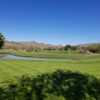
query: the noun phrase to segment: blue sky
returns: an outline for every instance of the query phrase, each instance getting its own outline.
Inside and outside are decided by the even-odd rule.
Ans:
[[[49,43],[54,44],[78,44],[87,43],[100,42],[100,0],[0,0],[0,32],[3,32],[8,40],[21,41],[36,41]]]

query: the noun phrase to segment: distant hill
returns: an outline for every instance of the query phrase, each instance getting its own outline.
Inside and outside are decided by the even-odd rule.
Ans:
[[[54,45],[42,43],[37,42],[33,41],[28,42],[24,41],[19,42],[11,41],[5,41],[5,43],[4,48],[9,49],[19,50],[17,49],[27,50],[28,51],[42,49],[40,50],[45,49],[49,50],[47,49],[51,50],[50,49],[52,50],[53,49],[61,49],[64,47],[61,45]]]
[[[4,48],[7,49],[20,50],[31,51],[36,50],[34,51],[41,50],[69,50],[76,51],[82,53],[100,53],[100,43],[93,43],[87,44],[73,45],[75,46],[71,45],[67,45],[65,46],[59,45],[55,45],[43,43],[41,43],[34,41],[27,42],[25,41],[18,42],[12,41],[5,41],[5,43]]]

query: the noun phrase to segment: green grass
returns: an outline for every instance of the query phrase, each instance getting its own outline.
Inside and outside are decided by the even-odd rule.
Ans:
[[[6,53],[15,55],[20,56],[32,57],[43,58],[54,58],[58,59],[61,58],[59,59],[64,58],[74,57],[78,56],[78,57],[82,55],[82,54],[77,53],[75,52],[69,51],[65,51],[53,50],[49,51],[45,50],[37,51],[33,51],[29,52],[21,50],[12,50],[2,49],[1,51],[0,49],[0,54],[8,54]]]
[[[28,74],[29,75],[36,75],[47,72],[51,72],[50,73],[58,69],[70,70],[74,71],[78,71],[83,73],[87,73],[93,75],[97,77],[100,77],[100,56],[88,56],[90,57],[86,57],[86,59],[81,59],[81,56],[80,59],[76,60],[72,60],[60,61],[27,61],[11,60],[0,60],[0,81],[3,81],[13,79],[17,77],[21,77],[20,76]]]
[[[98,54],[95,55],[83,54],[77,52],[67,51],[52,50],[51,51],[43,50],[35,52],[37,51],[26,52],[28,51],[18,50],[11,50],[3,49],[1,50],[0,51],[0,55],[5,54],[11,54],[19,56],[31,57],[40,58],[49,58],[53,59],[51,58],[62,59],[81,59],[79,58],[84,59],[90,58],[90,59],[95,57],[99,57],[100,59],[100,55]]]
[[[33,75],[35,75],[47,72],[52,72],[58,69],[70,70],[74,71],[78,71],[83,73],[87,73],[93,75],[97,77],[100,77],[100,55],[98,54],[92,55],[82,54],[72,53],[68,52],[70,53],[64,51],[60,52],[62,51],[48,51],[32,52],[19,51],[5,50],[1,50],[0,52],[0,56],[3,52],[3,54],[8,53],[12,53],[16,55],[27,56],[40,57],[38,58],[42,57],[47,58],[51,58],[52,60],[44,61],[24,61],[20,60],[22,61],[16,60],[0,60],[0,81],[3,81],[13,79],[16,77],[19,77],[26,74]],[[54,60],[53,62],[53,59],[53,58],[58,59],[60,59],[58,60]],[[60,60],[61,59],[65,59],[64,60]]]
[[[16,55],[20,55],[24,56],[28,55],[29,56],[33,56],[33,53],[34,53],[35,58],[36,57],[53,58],[62,59],[62,58],[66,59],[64,61],[62,60],[56,61],[58,60],[39,61],[35,61],[13,60],[0,60],[0,81],[1,85],[3,85],[5,84],[1,82],[3,82],[8,83],[9,81],[16,80],[17,78],[22,76],[23,75],[31,75],[35,76],[39,74],[46,73],[51,73],[56,70],[59,69],[67,70],[76,71],[86,74],[88,74],[98,77],[96,78],[100,78],[100,55],[94,55],[78,54],[70,54],[69,52],[69,54],[65,52],[49,52],[51,53],[47,52],[40,52],[35,54],[35,52],[31,53],[25,52],[26,54],[20,52],[16,52]],[[50,96],[49,96],[47,100],[65,100],[62,97]],[[9,53],[11,53],[10,51]]]

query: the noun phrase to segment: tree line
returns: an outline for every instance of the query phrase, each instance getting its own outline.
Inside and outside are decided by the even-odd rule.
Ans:
[[[53,45],[41,43],[33,42],[17,42],[5,41],[5,38],[3,34],[1,32],[0,35],[0,50],[2,48],[7,49],[20,50],[29,51],[27,52],[35,51],[48,50],[49,51],[53,50],[66,51],[73,51],[79,53],[100,53],[100,43],[91,44],[81,45],[64,45],[66,46],[58,45]]]

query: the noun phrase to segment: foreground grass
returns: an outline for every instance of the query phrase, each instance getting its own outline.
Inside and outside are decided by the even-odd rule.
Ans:
[[[100,55],[88,55],[76,54],[70,55],[72,54],[67,54],[65,59],[64,61],[62,60],[57,61],[57,60],[36,61],[32,60],[34,61],[14,60],[0,60],[0,82],[2,86],[2,82],[7,82],[7,84],[9,80],[16,80],[16,77],[21,77],[23,75],[32,75],[34,76],[45,73],[51,73],[57,70],[57,69],[70,70],[74,72],[75,71],[81,72],[85,74],[85,73],[88,74],[95,76],[98,78],[100,78]],[[65,100],[61,97],[57,97],[52,95],[50,96],[49,96],[47,100]],[[51,58],[54,58],[55,56],[55,55],[51,54]],[[63,57],[62,55],[64,54],[59,54],[59,55]],[[58,56],[58,55],[57,53],[56,56],[57,58]],[[60,57],[59,57],[60,59],[62,58]],[[38,56],[40,57],[39,54]],[[48,58],[48,55],[47,56]],[[65,55],[64,56],[65,58]]]
[[[100,58],[96,57],[95,58],[91,58],[90,60],[90,58],[85,60],[72,60],[66,61],[68,60],[64,61],[27,61],[11,60],[0,60],[0,81],[6,81],[4,80],[14,79],[15,77],[19,77],[25,74],[32,75],[36,75],[41,74],[47,72],[51,73],[52,72],[58,69],[62,69],[66,70],[77,71],[84,73],[87,73],[95,76],[100,78]]]

